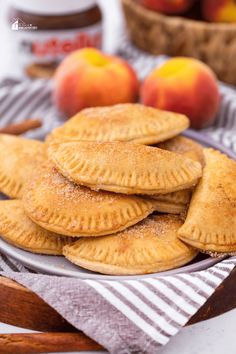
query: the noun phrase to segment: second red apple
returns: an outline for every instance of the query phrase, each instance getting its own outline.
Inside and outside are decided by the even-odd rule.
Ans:
[[[180,14],[185,12],[190,9],[194,1],[195,0],[141,0],[141,3],[146,7],[152,10],[160,12],[164,14]]]
[[[209,21],[216,22],[227,22],[236,23],[236,1],[234,0],[203,0],[202,5],[204,19]]]

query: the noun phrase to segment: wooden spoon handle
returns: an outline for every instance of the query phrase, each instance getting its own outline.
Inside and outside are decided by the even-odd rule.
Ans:
[[[0,334],[0,354],[10,354],[15,353],[19,354],[38,353],[50,353],[57,352],[55,353],[74,351],[100,351],[105,349],[81,332],[77,333],[41,333],[19,334]]]
[[[42,126],[42,122],[38,119],[30,119],[19,123],[13,124],[8,125],[3,128],[0,129],[0,133],[7,134],[15,135],[19,135],[25,133],[30,130],[32,130],[38,128]]]

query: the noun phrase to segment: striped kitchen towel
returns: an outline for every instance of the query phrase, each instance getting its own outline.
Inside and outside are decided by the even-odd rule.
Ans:
[[[236,257],[221,262],[206,270],[189,274],[180,274],[173,276],[167,276],[159,278],[152,277],[139,280],[86,280],[27,273],[20,273],[8,271],[0,273],[20,283],[33,291],[65,318],[67,321],[93,339],[113,354],[150,354],[157,353],[159,348],[167,344],[171,337],[177,334],[180,330],[198,310],[214,292],[214,291],[230,273],[236,264]]]
[[[41,79],[32,81],[27,80],[20,82],[12,80],[4,80],[0,85],[0,128],[12,123],[17,123],[30,118],[39,118],[43,123],[41,128],[29,132],[24,135],[28,138],[43,139],[47,133],[53,129],[61,123],[61,116],[53,104],[51,97],[52,85],[51,81]]]

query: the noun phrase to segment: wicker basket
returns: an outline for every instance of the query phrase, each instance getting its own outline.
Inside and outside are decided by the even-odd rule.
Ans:
[[[166,54],[172,56],[189,56],[197,58],[208,64],[215,72],[220,80],[224,81],[231,84],[236,84],[236,24],[222,24],[210,23],[177,17],[169,17],[147,9],[140,5],[137,0],[122,0],[126,20],[129,33],[132,41],[140,48],[153,54]]]

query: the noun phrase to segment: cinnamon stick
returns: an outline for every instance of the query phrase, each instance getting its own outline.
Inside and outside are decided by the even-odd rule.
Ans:
[[[15,353],[19,354],[38,353],[51,353],[55,352],[58,353],[62,352],[79,351],[100,351],[105,349],[81,332],[77,333],[41,333],[19,334],[0,334],[0,354],[10,354]]]
[[[25,133],[30,130],[32,130],[38,128],[42,126],[42,122],[38,119],[28,119],[30,120],[26,120],[19,123],[13,124],[8,125],[3,128],[0,128],[0,133],[14,135],[19,135]]]

